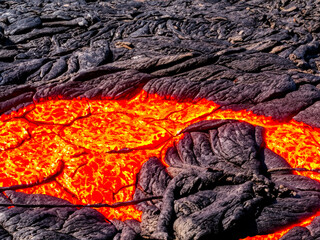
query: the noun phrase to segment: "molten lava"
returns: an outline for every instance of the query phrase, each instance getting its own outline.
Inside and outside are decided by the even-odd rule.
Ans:
[[[320,168],[320,130],[292,120],[286,123],[274,121],[270,117],[258,116],[246,111],[220,110],[218,104],[205,100],[194,102],[178,102],[172,99],[167,100],[158,96],[142,92],[132,100],[86,100],[82,99],[68,100],[44,100],[13,113],[0,116],[0,166],[2,170],[0,174],[0,186],[10,186],[20,184],[27,184],[41,180],[57,171],[63,161],[64,169],[55,179],[48,183],[20,190],[27,193],[38,193],[50,195],[65,199],[75,204],[111,203],[131,200],[134,190],[135,176],[143,164],[149,157],[156,156],[163,160],[166,149],[181,138],[180,131],[189,125],[201,120],[220,119],[235,119],[264,127],[266,146],[286,159],[292,167],[309,169]],[[112,209],[108,208],[97,209],[108,218],[127,219],[140,219],[141,212],[130,206]],[[288,229],[266,236],[258,236],[246,239],[279,239]],[[305,172],[301,174],[320,181],[320,174]],[[308,224],[312,217],[297,225]]]

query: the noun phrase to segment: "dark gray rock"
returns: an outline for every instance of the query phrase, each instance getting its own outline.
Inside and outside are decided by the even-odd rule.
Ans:
[[[28,17],[30,18],[25,18],[17,21],[12,24],[9,25],[7,29],[6,27],[5,34],[10,35],[20,34],[24,32],[40,26],[41,24],[42,23],[40,18],[38,17]]]
[[[313,127],[319,128],[320,126],[320,121],[319,123],[320,115],[320,102],[315,102],[315,103],[311,105],[311,106],[300,112],[295,116],[294,115],[293,119],[300,122],[303,122]]]
[[[48,80],[50,80],[56,78],[58,76],[59,76],[67,70],[67,65],[66,61],[62,58],[60,58],[54,63],[52,65],[51,64],[47,67],[51,66],[50,69],[48,73],[44,75],[43,79]],[[47,69],[43,69],[44,71]]]
[[[182,101],[196,101],[204,97],[221,105],[221,109],[245,109],[286,122],[293,118],[314,127],[320,127],[318,109],[320,74],[319,40],[320,36],[319,13],[319,2],[315,0],[305,1],[217,1],[213,0],[133,1],[118,0],[112,1],[59,0],[55,1],[4,1],[0,1],[0,115],[29,105],[42,98],[58,96],[68,99],[79,97],[94,99],[105,97],[115,99],[126,99],[134,97],[141,90]],[[135,239],[141,237],[192,239],[208,238],[225,239],[238,239],[249,235],[264,234],[311,215],[319,208],[319,184],[307,178],[293,175],[290,167],[283,158],[263,147],[263,129],[244,123],[229,121],[201,121],[190,126],[184,130],[185,136],[181,141],[167,150],[165,158],[170,167],[166,168],[154,157],[144,164],[137,179],[136,199],[163,194],[163,200],[154,200],[139,204],[139,208],[144,211],[141,224],[130,221],[109,223],[93,209],[47,209],[1,208],[0,239]],[[319,239],[319,222],[317,218],[308,228],[294,228],[283,239]],[[58,201],[44,196],[33,196],[7,192],[12,199],[31,202]],[[4,195],[0,195],[1,201],[9,201]]]
[[[314,239],[310,234],[309,230],[307,228],[301,227],[295,227],[292,229],[280,239],[283,240],[302,240],[300,239],[307,240],[312,240]]]
[[[82,74],[75,75],[73,79],[59,84],[55,82],[38,87],[33,100],[38,100],[42,98],[46,98],[49,96],[54,96],[61,95],[66,96],[70,99],[81,97],[92,99],[98,99],[106,97],[116,99],[123,99],[132,97],[139,92],[146,82],[147,82],[153,77],[148,74],[141,73],[134,70],[119,71],[121,70],[119,69],[108,68],[102,71],[104,74],[95,73],[96,76],[90,76],[90,74]]]
[[[136,220],[127,220],[123,222],[115,219],[112,222],[115,226],[119,232],[113,239],[128,240],[135,240],[141,239],[140,234],[141,233],[140,224],[141,223]]]
[[[143,167],[140,174],[144,174],[144,178],[139,177],[135,198],[139,199],[147,196],[159,194],[158,189],[165,188],[162,201],[144,204],[142,208],[144,212],[141,225],[143,235],[155,239],[236,239],[273,232],[315,213],[319,207],[320,191],[319,183],[306,177],[294,175],[285,160],[268,149],[261,148],[261,129],[245,123],[217,120],[215,121],[205,121],[192,125],[186,130],[183,138],[175,146],[168,149],[165,159],[169,166],[167,170],[172,180],[164,182],[160,174],[153,174],[154,163],[155,159],[150,159]],[[280,168],[289,168],[282,171],[273,171]],[[158,188],[151,187],[159,184]]]
[[[257,233],[261,234],[265,234],[283,229],[283,226],[289,225],[291,223],[295,222],[304,218],[312,216],[316,212],[319,207],[319,201],[320,193],[311,191],[300,191],[295,194],[295,196],[286,197],[286,198],[281,197],[274,203],[266,207],[261,211],[260,216],[256,219],[256,223]],[[307,200],[308,204],[303,203]]]
[[[142,167],[137,177],[137,182],[140,186],[137,186],[137,192],[139,188],[144,190],[143,194],[153,194],[158,196],[162,196],[170,179],[170,178],[165,169],[166,169],[164,165],[160,162],[160,160],[154,157],[155,158],[150,158]]]
[[[95,239],[99,240],[106,239],[113,239],[117,232],[115,226],[109,222],[107,222],[102,214],[95,210],[87,208],[78,209],[74,207],[56,208],[27,208],[19,207],[9,208],[1,207],[0,224],[2,228],[2,235],[8,239],[26,239],[30,238],[35,239],[70,239],[74,240],[81,239]],[[6,191],[6,196],[1,193],[1,202],[6,203],[10,202],[18,204],[70,204],[67,201],[46,195],[20,193],[12,191]]]
[[[267,148],[266,148],[262,151],[261,156],[263,159],[264,164],[266,168],[266,170],[279,169],[284,169],[282,168],[288,169],[292,168],[291,167],[289,163],[283,158]],[[281,172],[286,173],[289,171],[290,173],[290,170],[281,170]]]
[[[315,20],[317,5],[316,1],[311,1],[306,4],[306,10],[302,12],[296,9],[305,9],[303,3],[296,1],[290,5],[264,3],[254,0],[244,3],[240,1],[227,2],[205,1],[201,0],[187,3],[183,0],[178,0],[167,4],[146,1],[130,3],[122,1],[105,2],[95,1],[72,1],[38,2],[34,4],[23,1],[18,4],[6,1],[6,7],[1,8],[1,32],[12,35],[1,38],[1,43],[5,48],[0,50],[0,64],[6,67],[0,70],[2,84],[29,84],[34,89],[40,81],[44,84],[46,80],[56,80],[60,77],[69,77],[72,72],[84,71],[108,63],[112,67],[129,70],[133,69],[157,76],[143,88],[149,92],[181,99],[191,99],[206,98],[220,104],[226,109],[250,109],[259,114],[265,114],[280,120],[291,118],[312,104],[318,98],[301,84],[319,84],[319,38]],[[306,97],[305,102],[294,92],[302,90]],[[270,11],[263,13],[253,8],[263,6]],[[21,59],[28,67],[18,65],[17,59]],[[297,98],[296,102],[290,106],[287,102]],[[78,92],[83,95],[85,91],[77,88]]]
[[[320,235],[320,218],[318,217],[316,217],[312,222],[311,224],[306,227],[296,227],[292,229],[286,234],[281,238],[281,240],[298,239],[311,240],[315,239],[319,239]]]
[[[256,114],[261,115],[267,116],[271,116],[278,120],[288,120],[295,116],[298,112],[306,108],[311,105],[317,100],[319,100],[320,96],[320,91],[315,87],[311,85],[308,84],[300,86],[298,90],[290,93],[281,98],[258,104],[250,109]]]
[[[101,65],[102,63],[106,63],[108,59],[110,56],[109,45],[107,41],[103,40],[97,40],[99,41],[92,42],[90,48],[86,49],[85,47],[81,52],[77,52],[76,54],[78,58],[79,64],[80,69],[83,70]]]
[[[27,76],[35,71],[41,67],[45,61],[45,59],[34,59],[36,60],[31,60],[15,64],[14,68],[3,71],[0,76],[0,85],[17,84],[25,83],[26,79]]]

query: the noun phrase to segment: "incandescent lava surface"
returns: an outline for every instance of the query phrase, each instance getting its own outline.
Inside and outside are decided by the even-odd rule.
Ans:
[[[221,110],[219,105],[204,99],[194,102],[167,100],[160,96],[142,91],[136,97],[129,100],[95,100],[81,99],[65,100],[59,99],[43,100],[11,114],[1,116],[0,144],[1,150],[0,154],[2,171],[0,180],[3,188],[15,185],[24,185],[28,188],[18,190],[27,193],[37,193],[50,195],[67,200],[74,204],[116,203],[131,200],[136,186],[136,175],[147,160],[152,157],[157,157],[164,165],[169,166],[165,158],[168,150],[175,146],[192,131],[200,132],[207,131],[211,128],[211,121],[229,119],[248,123],[264,129],[263,136],[265,143],[261,142],[258,148],[265,147],[287,160],[291,167],[302,170],[319,169],[320,162],[319,153],[320,130],[292,120],[286,123],[273,120],[269,117],[259,116],[247,111]],[[109,219],[115,218],[121,220],[134,219],[141,220],[141,212],[131,206],[116,208],[100,208],[99,211]],[[298,171],[294,173],[319,180],[320,176],[317,171]],[[58,172],[57,176],[49,182],[40,184],[45,178]],[[284,229],[269,237],[278,238],[290,229]],[[316,215],[311,218],[302,217],[303,222],[298,225],[307,225]],[[274,168],[270,171],[288,171],[289,166],[283,169]],[[27,187],[34,182],[39,182],[36,186]],[[244,134],[235,129],[236,135]],[[256,236],[252,239],[262,239],[263,237]]]

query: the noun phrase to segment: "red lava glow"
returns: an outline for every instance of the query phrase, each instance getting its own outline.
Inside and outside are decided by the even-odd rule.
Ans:
[[[62,160],[65,166],[62,173],[51,182],[18,191],[46,194],[65,199],[75,204],[112,203],[131,200],[134,190],[135,176],[145,161],[152,156],[156,156],[163,160],[166,149],[181,138],[180,131],[189,125],[201,120],[220,119],[235,119],[264,127],[266,146],[283,157],[294,167],[311,169],[320,168],[320,130],[292,120],[288,122],[276,122],[269,117],[259,116],[247,111],[220,110],[218,105],[210,101],[202,100],[195,102],[178,102],[173,99],[166,99],[143,91],[133,99],[127,100],[88,100],[84,99],[66,100],[43,100],[11,114],[0,116],[0,166],[2,170],[0,174],[0,187],[31,183],[41,180],[57,171]],[[108,208],[97,209],[109,219],[115,218],[123,220],[128,219],[135,219],[140,220],[141,212],[131,206],[112,209]],[[268,235],[251,237],[246,239],[278,239],[292,227],[279,232]],[[320,180],[320,174],[304,172],[300,173],[313,179]],[[295,225],[307,225],[313,218],[309,218]]]

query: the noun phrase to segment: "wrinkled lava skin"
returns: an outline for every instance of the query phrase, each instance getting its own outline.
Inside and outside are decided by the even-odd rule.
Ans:
[[[167,148],[171,146],[182,137],[181,130],[193,123],[203,120],[220,119],[233,119],[264,127],[266,147],[283,157],[289,162],[292,167],[312,169],[320,168],[319,150],[320,130],[292,120],[288,122],[277,122],[268,117],[258,116],[246,111],[219,110],[219,105],[206,100],[194,102],[178,102],[174,100],[166,100],[156,95],[142,91],[134,98],[130,100],[98,100],[76,99],[72,100],[50,99],[42,100],[18,111],[0,117],[0,166],[2,170],[0,177],[0,186],[9,186],[21,184],[29,184],[41,180],[57,172],[63,161],[64,165],[63,172],[51,182],[21,190],[27,193],[37,193],[46,194],[65,199],[75,204],[112,203],[131,200],[134,191],[135,177],[142,165],[149,157],[156,156],[164,162],[164,154]],[[132,206],[113,209],[105,208],[97,209],[110,219],[115,218],[123,220],[132,218],[140,220],[141,213]],[[278,239],[293,226],[281,232],[264,236],[258,236],[246,239]],[[306,172],[296,172],[320,181],[320,174]],[[295,225],[305,225],[311,222],[313,217]]]

